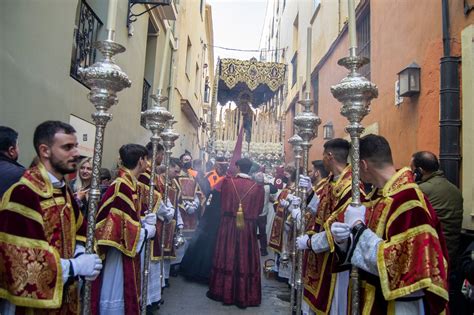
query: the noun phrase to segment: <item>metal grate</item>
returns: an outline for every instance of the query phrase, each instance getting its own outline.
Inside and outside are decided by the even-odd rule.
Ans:
[[[141,112],[143,112],[147,110],[148,108],[148,103],[151,86],[151,84],[145,79],[143,79],[142,102],[141,100]],[[140,123],[145,129],[146,127],[146,123],[142,116],[141,115]]]
[[[90,66],[95,62],[96,56],[96,49],[92,49],[92,45],[97,39],[98,32],[103,24],[102,22],[89,5],[83,0],[81,0],[79,4],[79,10],[77,13],[74,33],[73,46],[71,58],[71,64],[70,75],[76,80],[88,88],[89,88],[82,80],[79,75],[78,72],[79,67],[86,68]]]

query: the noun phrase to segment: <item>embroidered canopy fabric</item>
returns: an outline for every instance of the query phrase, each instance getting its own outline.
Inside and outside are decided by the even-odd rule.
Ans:
[[[218,94],[218,103],[225,104],[230,101],[235,101],[237,104],[241,98],[247,99],[252,105],[255,108],[271,99],[276,92],[282,87],[285,81],[286,65],[281,63],[269,62],[260,62],[253,58],[249,60],[228,59],[220,59]]]

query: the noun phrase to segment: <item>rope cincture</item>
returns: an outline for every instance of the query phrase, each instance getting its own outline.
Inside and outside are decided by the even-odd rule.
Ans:
[[[242,202],[248,194],[256,184],[255,182],[244,195],[241,199],[237,190],[233,179],[231,179],[234,189],[239,200],[239,205],[236,216],[236,226],[238,230],[242,230],[243,229],[245,225],[244,214],[242,204]]]

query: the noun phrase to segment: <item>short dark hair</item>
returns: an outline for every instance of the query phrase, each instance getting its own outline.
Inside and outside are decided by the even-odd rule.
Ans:
[[[124,167],[128,169],[134,169],[137,165],[140,159],[140,158],[144,158],[146,157],[148,153],[147,149],[143,146],[138,144],[124,144],[126,145],[122,145],[119,151],[120,158]]]
[[[438,159],[434,153],[427,151],[421,151],[417,152],[412,155],[413,161],[414,166],[417,167],[421,168],[426,171],[429,172],[434,172],[438,170],[439,170],[439,163]]]
[[[235,165],[239,167],[240,171],[241,172],[247,174],[249,173],[252,166],[252,162],[250,159],[246,158],[241,158],[235,162]]]
[[[322,177],[322,178],[326,178],[329,174],[329,173],[325,168],[322,160],[315,160],[311,162],[314,168],[319,171]]]
[[[376,135],[370,134],[365,136],[360,139],[360,160],[365,160],[369,161],[374,164],[377,169],[386,165],[393,165],[393,161],[390,146],[388,142],[384,137]]]
[[[186,150],[185,151],[179,158],[181,161],[183,157],[186,156],[190,156],[192,160],[192,156],[190,152]]]
[[[44,144],[51,146],[53,142],[54,137],[56,133],[73,134],[77,131],[70,124],[59,121],[45,121],[36,127],[33,138],[33,142],[36,153],[39,155],[39,145]]]
[[[0,126],[0,151],[4,152],[8,151],[11,146],[15,147],[17,143],[18,135],[18,133],[13,129],[9,127],[5,126]]]
[[[324,144],[324,151],[331,152],[334,157],[335,160],[339,163],[347,163],[347,160],[351,146],[351,145],[347,140],[340,138],[336,138],[330,140],[325,143]]]
[[[111,178],[111,173],[109,169],[105,168],[100,168],[99,172],[99,176],[100,180],[110,180]]]
[[[152,158],[153,152],[153,144],[151,141],[147,143],[146,148],[148,152],[147,156],[148,158]],[[164,151],[164,147],[159,142],[157,145],[157,152],[159,152]]]
[[[179,159],[175,157],[170,157],[169,164],[170,167],[174,167],[178,166],[178,167],[182,168],[182,164],[180,160],[181,159]]]

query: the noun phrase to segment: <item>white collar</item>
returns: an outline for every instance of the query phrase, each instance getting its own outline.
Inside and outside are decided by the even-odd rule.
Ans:
[[[248,179],[251,179],[251,176],[247,174],[243,173],[239,173],[235,176],[238,177],[244,178]]]
[[[48,171],[47,170],[48,176],[51,182],[53,187],[56,188],[60,188],[64,187],[66,181],[62,180],[61,181]]]

